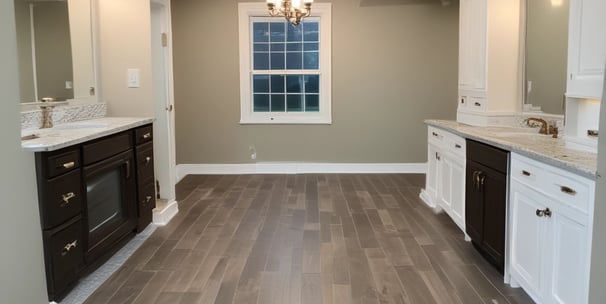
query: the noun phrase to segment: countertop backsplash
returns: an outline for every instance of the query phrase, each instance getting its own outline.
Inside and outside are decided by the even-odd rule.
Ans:
[[[57,106],[53,108],[52,116],[53,124],[61,124],[69,122],[91,119],[105,117],[107,112],[107,103],[91,103],[89,104],[69,105],[61,106]],[[36,110],[25,111],[21,112],[21,130],[39,129],[42,123],[42,111],[38,109]]]

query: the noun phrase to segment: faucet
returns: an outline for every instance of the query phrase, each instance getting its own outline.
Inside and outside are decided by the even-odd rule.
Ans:
[[[558,134],[558,128],[556,124],[554,123],[549,124],[548,122],[543,119],[539,118],[532,117],[528,117],[523,121],[528,125],[526,126],[534,127],[536,126],[535,122],[540,124],[540,128],[539,133],[542,134],[549,135],[553,135],[553,138],[557,138]]]
[[[68,102],[66,101],[54,101],[54,99],[49,97],[41,98],[41,102],[35,103],[41,108],[42,112],[42,124],[40,128],[42,129],[47,128],[52,128],[53,126],[52,115],[52,111],[55,106],[65,104]]]

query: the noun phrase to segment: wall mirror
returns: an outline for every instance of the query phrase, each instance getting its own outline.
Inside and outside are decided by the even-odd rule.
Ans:
[[[528,107],[530,104],[545,113],[564,115],[564,96],[566,88],[568,39],[569,0],[526,0],[526,31],[525,54],[525,87],[524,102]]]
[[[20,103],[40,101],[42,98],[49,97],[59,101],[65,100],[83,102],[96,102],[95,64],[93,47],[92,8],[90,0],[14,0],[20,80]]]

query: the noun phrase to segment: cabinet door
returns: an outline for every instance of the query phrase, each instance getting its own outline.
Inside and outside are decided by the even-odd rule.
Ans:
[[[426,178],[426,191],[431,198],[433,204],[437,204],[437,192],[439,177],[438,171],[439,169],[439,160],[441,151],[436,145],[428,144],[428,170]]]
[[[536,211],[545,209],[545,198],[541,195],[512,179],[511,185],[510,210],[510,247],[509,251],[510,257],[510,270],[511,274],[519,283],[535,300],[539,300],[543,294],[547,284],[546,284],[543,272],[544,268],[544,256],[550,252],[545,252],[546,236],[546,223],[545,218],[537,216]]]
[[[484,218],[483,235],[483,239],[482,244],[487,254],[492,257],[494,265],[503,270],[504,266],[505,244],[506,211],[507,183],[506,175],[497,171],[488,168],[484,168],[480,177],[480,191],[483,196],[484,210],[483,214]]]
[[[552,217],[548,219],[550,226],[553,241],[550,248],[546,249],[553,255],[549,268],[552,272],[550,277],[552,278],[551,289],[548,294],[550,299],[546,302],[555,303],[587,303],[589,269],[587,268],[589,255],[589,247],[587,242],[587,238],[589,234],[586,224],[565,215],[557,209],[552,212]]]
[[[466,90],[479,91],[483,92],[486,88],[486,44],[487,0],[460,0],[459,35],[459,89]]]
[[[439,168],[438,169],[438,200],[440,207],[450,214],[451,213],[452,187],[452,161],[447,154],[441,154],[443,155],[438,155],[439,159],[438,164]]]
[[[465,158],[456,158],[452,158],[450,169],[451,168],[450,182],[451,194],[451,216],[457,225],[464,231],[465,229]]]
[[[569,41],[568,58],[568,71],[567,96],[580,97],[601,98],[604,73],[604,68],[606,60],[606,19],[603,15],[606,10],[606,1],[602,0],[579,0],[575,1],[570,1]]]

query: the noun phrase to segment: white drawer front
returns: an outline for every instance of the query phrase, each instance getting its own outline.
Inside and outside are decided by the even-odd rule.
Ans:
[[[581,212],[587,214],[593,201],[595,181],[589,179],[575,174],[528,158],[514,153],[512,153],[511,166],[511,178],[529,186],[553,198],[571,208]]]
[[[447,133],[446,131],[430,126],[428,128],[428,139],[429,143],[433,143],[441,147],[442,147],[445,140],[444,138],[444,134]]]

